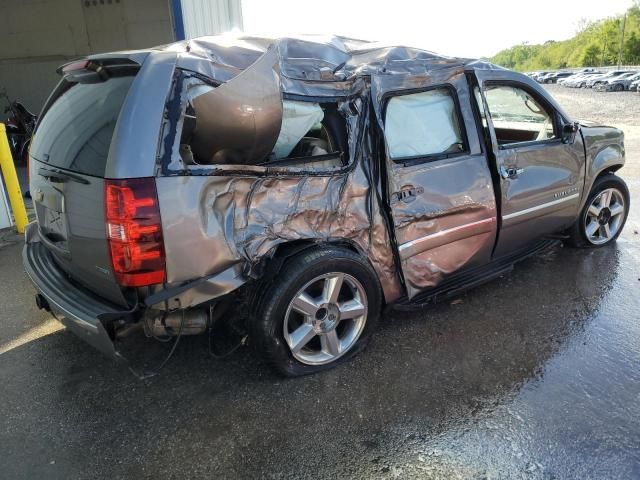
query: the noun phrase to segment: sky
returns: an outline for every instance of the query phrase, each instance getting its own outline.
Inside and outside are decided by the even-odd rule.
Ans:
[[[442,0],[435,2],[423,0],[281,0],[242,0],[245,32],[275,34],[279,35],[297,33],[337,34],[387,43],[409,45],[433,51],[444,55],[475,58],[491,56],[503,49],[523,42],[542,43],[548,40],[561,40],[573,37],[583,20],[594,20],[622,13],[632,5],[632,0],[586,0],[578,1],[556,0],[539,0],[523,2],[516,0]]]

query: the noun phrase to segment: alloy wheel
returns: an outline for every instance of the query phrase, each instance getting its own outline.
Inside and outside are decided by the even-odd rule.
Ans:
[[[367,300],[365,290],[359,281],[350,274],[335,272],[318,276],[302,287],[290,302],[285,315],[283,332],[285,340],[294,358],[302,363],[310,365],[321,365],[333,362],[346,353],[355,345],[365,326],[367,317]]]
[[[608,242],[618,234],[624,220],[625,208],[625,203],[623,194],[618,190],[614,188],[607,188],[601,192],[594,198],[586,212],[584,223],[586,236],[589,241],[595,245],[601,245]]]

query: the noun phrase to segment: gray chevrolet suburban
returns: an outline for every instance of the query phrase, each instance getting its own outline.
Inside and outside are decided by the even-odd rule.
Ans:
[[[37,220],[28,226],[23,254],[25,270],[37,289],[37,305],[55,313],[69,329],[106,354],[118,358],[121,339],[137,329],[159,339],[209,332],[221,317],[246,334],[251,345],[281,374],[295,376],[324,370],[347,360],[365,347],[385,306],[413,309],[450,296],[505,272],[517,261],[561,239],[578,247],[603,247],[615,241],[623,228],[631,203],[625,182],[613,173],[624,165],[623,133],[615,128],[572,120],[543,88],[526,76],[480,61],[445,57],[410,47],[392,47],[341,37],[282,37],[203,37],[147,50],[94,55],[60,67],[61,80],[44,106],[30,149],[30,184]]]

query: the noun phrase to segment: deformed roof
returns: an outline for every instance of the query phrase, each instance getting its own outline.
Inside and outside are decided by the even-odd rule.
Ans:
[[[270,48],[277,49],[281,76],[294,80],[316,82],[341,82],[376,73],[388,73],[421,74],[438,69],[464,66],[473,60],[443,56],[429,51],[407,46],[390,46],[375,42],[360,40],[339,36],[304,35],[280,38],[253,36],[241,36],[219,35],[202,37],[174,43],[158,48],[162,50],[179,52],[186,63],[197,58],[210,60],[211,64],[211,72],[216,80],[225,81],[236,75],[251,65]]]

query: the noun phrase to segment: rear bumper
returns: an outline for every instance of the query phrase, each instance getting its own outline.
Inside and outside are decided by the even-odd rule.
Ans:
[[[23,248],[23,262],[26,273],[38,291],[48,302],[50,307],[66,327],[89,344],[113,359],[121,359],[115,347],[112,336],[108,330],[112,332],[111,323],[113,319],[130,315],[130,311],[123,310],[99,298],[71,282],[64,272],[56,264],[52,256],[36,236],[27,234],[28,241]]]

